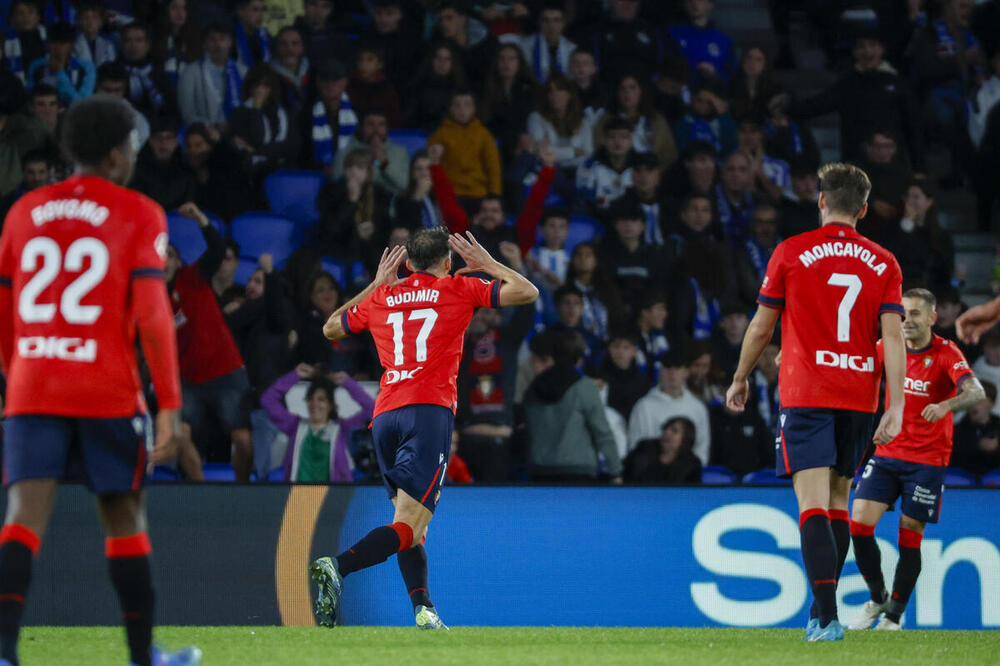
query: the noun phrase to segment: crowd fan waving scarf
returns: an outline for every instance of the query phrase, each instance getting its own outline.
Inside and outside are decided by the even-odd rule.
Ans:
[[[317,101],[313,107],[313,122],[312,137],[315,160],[320,164],[327,165],[332,163],[337,150],[343,146],[355,132],[358,121],[357,116],[350,104],[348,96],[345,92],[341,98],[337,121],[338,126],[335,132],[329,121],[328,115],[322,101]],[[337,145],[333,144],[335,135],[337,139]]]
[[[4,59],[7,69],[18,77],[22,82],[26,82],[26,76],[29,63],[24,63],[20,38],[17,31],[13,28],[8,28],[5,33],[4,50]],[[39,25],[38,32],[42,41],[45,42],[47,38],[45,26]]]
[[[251,51],[246,33],[241,22],[237,20],[235,30],[238,61],[248,68],[252,66],[255,62]],[[267,31],[261,28],[256,32],[261,45],[261,61],[266,62],[270,61],[269,42],[269,37]]]

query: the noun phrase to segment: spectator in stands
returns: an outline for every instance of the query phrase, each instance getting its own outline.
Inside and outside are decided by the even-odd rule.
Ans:
[[[473,209],[477,201],[488,194],[502,194],[502,177],[499,153],[493,136],[476,116],[476,102],[470,90],[458,90],[453,93],[448,114],[440,126],[428,139],[428,145],[440,145],[445,148],[440,163],[454,189],[456,195]]]
[[[427,54],[415,78],[411,83],[406,96],[406,126],[414,128],[419,128],[429,132],[437,128],[449,110],[452,97],[456,91],[467,89],[465,70],[457,50],[452,44],[446,42],[432,45]]]
[[[681,201],[679,217],[680,224],[676,226],[671,234],[666,238],[664,248],[664,259],[669,265],[669,271],[676,272],[678,263],[683,255],[688,243],[694,241],[703,239],[714,240],[718,225],[714,218],[711,200],[708,196],[700,194],[690,194]]]
[[[391,193],[376,183],[373,177],[374,166],[371,152],[364,149],[350,151],[344,162],[344,178],[325,184],[318,195],[317,206],[321,215],[317,241],[320,252],[350,263],[354,259],[360,258],[368,270],[373,274],[387,239]]]
[[[962,469],[978,477],[986,473],[1000,468],[1000,417],[995,412],[995,405],[997,401],[997,387],[993,382],[981,381],[987,397],[969,408],[965,418],[954,427],[954,446],[949,465]]]
[[[964,354],[969,363],[973,363],[981,356],[982,352],[980,345],[966,343],[959,339],[956,329],[956,319],[969,308],[962,300],[959,290],[951,285],[940,289],[935,294],[937,301],[936,312],[938,317],[933,327],[933,332],[955,343]]]
[[[725,100],[721,82],[712,78],[707,78],[695,86],[691,94],[690,108],[675,128],[676,144],[682,150],[694,141],[703,141],[712,145],[718,154],[727,155],[737,148],[735,122],[728,112],[728,105]]]
[[[994,74],[983,85],[973,101],[973,114],[970,120],[970,130],[976,149],[973,159],[972,182],[977,194],[977,216],[978,226],[981,231],[989,231],[992,225],[994,203],[1000,196],[1000,190],[995,185],[1000,175],[1000,104],[996,103],[1000,100],[1000,47],[995,47],[995,51],[990,61]]]
[[[540,108],[529,115],[526,122],[526,132],[537,142],[547,145],[556,154],[557,166],[561,169],[575,171],[584,160],[594,152],[594,134],[591,119],[586,116],[575,85],[565,74],[556,71],[551,73],[545,86],[545,93],[540,102]]]
[[[896,256],[908,284],[923,286],[936,292],[951,285],[955,262],[953,241],[949,232],[941,228],[938,219],[934,187],[924,175],[918,175],[910,182],[905,194],[903,215],[901,219],[884,230],[881,243]]]
[[[633,144],[631,123],[623,118],[613,118],[604,127],[604,140],[597,152],[591,157],[584,160],[577,169],[576,183],[579,196],[593,212],[605,212],[613,200],[621,197],[632,184],[632,167],[635,156]]]
[[[373,165],[374,183],[392,194],[398,194],[407,189],[409,174],[409,158],[406,148],[391,141],[388,137],[389,124],[387,114],[379,108],[371,108],[368,112],[364,113],[355,133],[336,156],[333,165],[333,178],[341,178],[344,174],[344,163],[347,155],[357,150],[369,150],[374,160]]]
[[[637,152],[650,152],[656,156],[660,168],[669,168],[677,158],[677,148],[670,129],[662,115],[657,112],[652,102],[652,97],[637,77],[627,74],[618,83],[615,96],[606,112],[596,124],[595,133],[595,141],[599,144],[604,144],[605,129],[612,119],[619,118],[624,119],[631,125],[633,146]]]
[[[528,118],[539,96],[539,85],[531,71],[520,48],[513,44],[504,44],[496,50],[486,81],[479,114],[483,122],[500,144],[501,155],[505,164],[513,157],[520,136],[525,132]]]
[[[764,422],[757,410],[747,409],[739,413],[730,412],[723,403],[710,408],[710,426],[713,434],[709,461],[711,465],[722,465],[740,477],[749,473],[774,467],[775,459],[774,430]]]
[[[12,0],[9,6],[10,16],[9,28],[5,34],[3,47],[5,67],[19,78],[23,84],[26,80],[29,66],[35,61],[45,56],[46,29],[41,24],[41,18],[38,5],[34,0]]]
[[[208,219],[194,204],[189,202],[178,208],[179,213],[197,221],[208,247],[196,263],[182,267],[175,248],[168,255],[165,275],[176,321],[184,407],[181,418],[197,433],[210,412],[217,418],[224,432],[230,435],[233,447],[232,460],[237,480],[248,482],[253,456],[249,427],[249,411],[245,402],[250,391],[248,376],[238,349],[220,310],[210,282],[225,256],[225,243]],[[192,473],[190,462],[185,463],[182,456],[182,465],[190,477]]]
[[[606,382],[608,390],[607,405],[614,409],[627,421],[634,406],[649,391],[651,382],[649,376],[638,367],[637,359],[638,347],[635,335],[622,329],[611,334],[607,347],[607,352],[597,374]]]
[[[155,69],[164,73],[171,81],[176,90],[180,74],[187,66],[200,60],[203,56],[203,48],[202,37],[187,0],[171,0],[163,5],[153,31],[152,57]]]
[[[174,117],[164,116],[155,119],[151,128],[150,139],[139,154],[130,187],[147,195],[167,210],[175,210],[186,202],[195,200],[197,193],[197,185],[194,177],[184,160],[178,138],[179,123]]]
[[[120,36],[121,53],[118,60],[124,66],[129,75],[127,98],[134,107],[149,118],[158,113],[173,110],[176,106],[174,88],[170,80],[164,72],[154,68],[151,56],[152,43],[149,28],[142,23],[131,23],[121,29]]]
[[[317,99],[311,105],[303,108],[299,120],[303,135],[304,155],[302,159],[303,163],[314,168],[321,168],[328,177],[332,174],[332,167],[337,153],[343,150],[354,134],[358,124],[358,117],[353,109],[346,91],[348,79],[346,68],[338,61],[330,60],[320,64],[315,73]]]
[[[28,101],[27,108],[28,114],[37,119],[43,123],[52,141],[57,141],[57,132],[60,120],[65,107],[60,100],[59,93],[55,87],[46,83],[40,83],[32,87],[28,95]]]
[[[322,326],[345,300],[341,286],[330,273],[321,270],[313,273],[304,281],[299,297],[298,321],[296,330],[297,348],[294,355],[296,362],[317,365],[339,370],[344,370],[360,381],[378,378],[382,373],[369,336],[355,336],[332,343],[322,334]]]
[[[536,79],[546,84],[552,71],[562,74],[569,72],[571,58],[576,49],[576,45],[564,36],[567,23],[564,3],[550,0],[544,3],[538,13],[538,32],[520,37],[519,44]]]
[[[715,4],[714,0],[685,0],[684,9],[688,19],[688,23],[680,23],[670,27],[668,33],[688,61],[696,77],[716,77],[728,83],[736,71],[736,56],[733,43],[729,36],[714,26],[712,20],[712,13]]]
[[[689,84],[691,76],[689,64],[683,56],[674,56],[666,55],[658,66],[657,73],[654,78],[653,102],[658,111],[662,113],[671,128],[676,126],[686,113],[691,93]]]
[[[567,335],[563,333],[543,332],[533,338],[530,344],[532,355],[531,360],[535,376],[524,396],[524,403],[532,481],[553,482],[596,481],[602,472],[612,477],[615,483],[620,483],[622,469],[617,447],[606,418],[600,396],[593,382],[580,374],[578,367],[584,355],[584,343],[578,335]]]
[[[784,194],[779,205],[779,220],[778,235],[784,239],[801,233],[815,229],[819,226],[817,202],[819,194],[819,181],[816,170],[812,165],[801,159],[790,164],[791,192]]]
[[[663,289],[665,282],[665,269],[662,253],[658,247],[646,243],[644,239],[645,219],[641,206],[625,203],[612,209],[609,216],[612,226],[602,245],[601,259],[615,279],[623,300],[631,315],[635,315],[646,294],[651,290]]]
[[[72,55],[79,60],[91,62],[95,68],[106,62],[114,61],[117,56],[116,44],[112,39],[101,34],[104,27],[104,8],[103,3],[89,1],[81,3],[77,9],[76,25],[78,29],[78,34],[75,41]]]
[[[397,91],[404,92],[404,88],[413,78],[420,60],[422,48],[420,28],[412,25],[404,19],[404,0],[377,0],[374,7],[372,24],[362,38],[362,43],[381,51],[385,61],[385,76],[395,86]]]
[[[304,8],[304,4],[302,0],[266,0],[266,13],[263,27],[267,30],[268,34],[275,36],[283,29],[292,25],[297,16],[303,12]]]
[[[600,116],[601,110],[606,107],[610,97],[606,86],[600,77],[595,58],[593,53],[579,48],[572,55],[568,72],[572,80],[577,86],[585,116],[593,123]]]
[[[744,48],[740,60],[740,64],[735,76],[729,83],[729,110],[733,117],[738,119],[748,115],[760,118],[768,116],[771,101],[782,91],[774,80],[773,73],[766,48],[762,44],[754,43]]]
[[[638,0],[614,0],[608,8],[608,12],[582,31],[581,38],[576,40],[578,45],[591,51],[604,79],[609,82],[619,81],[625,74],[633,74],[643,81],[649,81],[656,61],[657,51],[657,41],[654,27],[638,15],[642,2]]]
[[[564,285],[555,289],[553,296],[557,321],[544,329],[565,336],[577,334],[584,343],[584,349],[581,364],[582,369],[589,374],[595,372],[602,362],[605,354],[604,343],[602,339],[586,330],[582,323],[583,307],[583,293],[571,285]]]
[[[740,120],[737,129],[737,149],[751,157],[753,178],[756,191],[764,197],[773,201],[779,200],[786,192],[790,191],[790,167],[786,161],[771,156],[766,153],[765,138],[762,120],[752,116],[746,116]]]
[[[748,307],[756,301],[770,258],[781,239],[778,234],[779,222],[777,209],[768,202],[761,202],[755,208],[751,224],[750,235],[741,247],[735,247],[733,262],[733,270],[739,297],[743,304]]]
[[[645,241],[653,245],[662,246],[669,235],[673,221],[673,207],[660,188],[662,170],[656,157],[651,153],[637,153],[634,158],[632,173],[632,186],[626,191],[621,200],[627,201],[629,205],[640,205],[645,215]]]
[[[658,374],[657,360],[672,347],[666,331],[666,322],[669,315],[666,296],[662,291],[654,289],[644,294],[637,311],[634,321],[638,349],[635,358],[638,369],[647,377],[647,386],[655,384]]]
[[[310,67],[310,60],[304,55],[305,49],[301,33],[293,27],[284,27],[275,36],[275,53],[269,64],[278,77],[280,85],[279,99],[282,106],[293,115],[299,114],[302,108],[307,105]]]
[[[250,155],[254,170],[259,178],[276,170],[293,165],[298,154],[300,136],[295,117],[280,104],[280,85],[277,76],[266,63],[250,68],[244,79],[241,95],[242,105],[234,110],[229,119],[229,133],[236,146]]]
[[[238,303],[245,293],[246,289],[245,285],[238,285],[235,281],[235,272],[239,265],[240,255],[240,247],[238,242],[230,238],[225,240],[225,250],[222,261],[210,281],[213,290],[224,314],[228,314]]]
[[[350,436],[353,431],[364,427],[371,418],[374,410],[374,398],[344,371],[332,372],[326,376],[315,366],[300,363],[295,369],[278,379],[262,396],[261,403],[277,428],[288,436],[289,442],[283,465],[284,480],[297,483],[354,482],[354,464],[348,446]],[[306,396],[309,417],[303,419],[291,412],[283,402],[287,391],[300,381],[310,381]],[[343,387],[361,409],[349,418],[339,418],[334,392],[335,387]]]
[[[252,208],[256,198],[251,182],[249,160],[227,139],[223,139],[216,127],[203,123],[189,125],[185,133],[184,154],[186,163],[194,175],[197,186],[196,202],[199,207],[212,212],[227,220]]]
[[[236,18],[234,30],[233,58],[242,66],[247,69],[258,63],[267,63],[270,59],[271,39],[264,26],[264,21],[266,13],[266,3],[262,0],[236,0],[235,9]]]
[[[20,113],[24,103],[24,90],[17,85],[0,86],[0,197],[6,196],[17,188],[23,179],[21,164],[23,158],[29,151],[43,147],[48,135],[46,125],[36,118]],[[12,83],[12,79],[7,82]]]
[[[703,465],[708,463],[711,437],[708,412],[704,404],[687,389],[686,384],[689,373],[683,351],[678,345],[660,358],[659,383],[635,404],[629,419],[628,436],[630,448],[634,448],[641,440],[657,437],[666,421],[674,416],[682,416],[691,420],[695,427],[693,451]]]
[[[463,65],[463,70],[470,75],[469,84],[475,86],[478,92],[482,93],[483,74],[489,71],[497,46],[497,40],[479,21],[470,17],[467,5],[459,0],[444,0],[438,4],[438,22],[433,37],[451,43],[457,50]],[[471,77],[473,73],[478,74],[478,82]]]
[[[31,63],[27,75],[26,86],[30,88],[43,83],[51,85],[57,89],[62,103],[68,105],[77,99],[90,96],[94,90],[96,79],[96,71],[92,62],[79,60],[71,54],[76,37],[75,29],[68,23],[57,23],[49,28],[47,32],[46,56],[38,59]]]
[[[95,92],[114,96],[120,98],[132,109],[134,126],[136,131],[139,145],[144,146],[149,138],[151,130],[149,120],[126,99],[129,77],[126,68],[120,62],[107,62],[97,68],[97,82]]]
[[[770,100],[764,127],[766,138],[766,151],[772,156],[789,162],[802,161],[815,171],[820,162],[820,152],[812,133],[808,127],[789,118],[785,105],[786,96],[780,94]]]
[[[720,317],[719,324],[711,339],[711,355],[719,369],[727,376],[732,374],[738,365],[741,345],[749,324],[749,320],[746,303],[730,300],[723,304],[720,310]]]
[[[699,484],[702,478],[702,463],[693,451],[695,441],[696,427],[689,418],[682,416],[675,416],[663,423],[659,437],[646,439],[637,442],[634,449],[625,461],[625,480],[630,483],[684,484]]]
[[[677,278],[671,309],[673,314],[671,330],[677,337],[689,337],[697,340],[711,337],[721,315],[721,303],[733,296],[727,250],[721,243],[709,238],[700,238],[687,242],[677,265]]]
[[[706,340],[697,340],[688,342],[685,348],[686,355],[688,362],[689,375],[686,384],[688,389],[710,409],[724,403],[725,393],[725,375],[715,362],[711,343]]]
[[[351,37],[335,28],[331,17],[334,7],[333,0],[305,0],[303,6],[303,14],[296,18],[293,25],[303,37],[307,56],[312,63],[317,64],[333,59],[343,62],[353,58],[350,48]]]
[[[541,243],[531,248],[526,257],[526,263],[529,269],[529,276],[537,285],[541,285],[550,293],[562,286],[565,281],[571,253],[565,248],[569,229],[569,216],[566,210],[558,208],[546,208],[543,213],[540,225]]]
[[[232,38],[226,28],[218,24],[212,24],[205,28],[203,45],[205,54],[201,61],[193,62],[180,73],[178,83],[178,104],[185,124],[206,123],[221,126],[240,103],[240,93],[247,68],[229,57],[232,46]]]
[[[732,244],[738,247],[748,236],[754,209],[757,204],[757,198],[753,192],[754,179],[753,160],[745,153],[737,151],[730,154],[724,161],[720,181],[715,188],[715,203],[724,232]]]
[[[989,62],[991,75],[979,88],[972,97],[968,127],[970,138],[976,148],[979,148],[986,130],[987,120],[991,111],[1000,103],[1000,48],[992,56]]]
[[[973,370],[981,381],[993,383],[995,387],[1000,385],[1000,329],[993,329],[982,336],[981,341],[983,355],[971,366]],[[995,403],[992,409],[993,414],[1000,416],[1000,405]]]
[[[668,173],[665,185],[666,192],[677,199],[681,199],[689,194],[712,195],[716,183],[718,171],[717,158],[718,153],[712,144],[704,141],[693,141],[683,149],[681,157],[681,169],[677,165]]]
[[[618,322],[622,316],[622,304],[614,279],[600,262],[596,245],[592,242],[581,242],[574,247],[567,270],[565,283],[576,287],[583,296],[583,309],[582,324],[586,330],[602,339],[607,339],[611,325]]]
[[[47,185],[53,182],[54,164],[51,155],[48,151],[36,149],[27,152],[21,160],[21,171],[23,175],[22,183],[5,197],[0,197],[0,229],[2,229],[3,221],[13,204],[24,194],[39,187]]]
[[[421,149],[414,154],[410,162],[407,185],[405,191],[397,193],[390,204],[390,216],[397,224],[413,231],[423,228],[432,228],[444,224],[435,196],[430,170],[430,159],[425,149]]]
[[[358,51],[355,69],[348,83],[347,92],[352,104],[359,116],[376,109],[384,114],[390,127],[395,128],[402,127],[403,115],[397,90],[394,84],[386,78],[384,70],[384,55],[374,46],[362,46]]]
[[[869,196],[869,212],[859,225],[860,231],[870,238],[879,238],[884,227],[899,218],[908,184],[914,176],[904,157],[899,153],[897,140],[890,130],[880,129],[872,132],[864,144],[865,156],[857,163],[868,175],[872,184],[872,190]]]

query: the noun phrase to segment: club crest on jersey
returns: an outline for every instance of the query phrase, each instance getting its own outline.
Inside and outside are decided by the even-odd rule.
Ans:
[[[933,361],[932,357],[928,356],[926,356],[923,361],[924,367],[929,367],[932,365]]]

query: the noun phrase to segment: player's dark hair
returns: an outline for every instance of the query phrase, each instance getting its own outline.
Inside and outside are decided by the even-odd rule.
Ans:
[[[995,384],[989,381],[981,380],[982,385],[987,399],[995,403],[997,399],[997,388]]]
[[[934,294],[929,290],[922,288],[912,288],[903,293],[903,298],[915,298],[923,300],[933,311],[936,308],[937,300]]]
[[[62,143],[64,149],[73,161],[84,166],[96,166],[106,159],[114,149],[122,147],[126,142],[134,128],[134,118],[132,109],[124,100],[109,95],[98,94],[75,102],[66,113],[63,120]]]
[[[555,291],[553,295],[553,302],[558,306],[565,297],[575,295],[583,299],[583,293],[578,288],[571,284],[564,284]]]
[[[868,176],[863,170],[852,164],[837,162],[822,166],[818,172],[821,192],[824,194],[829,211],[846,214],[853,218],[857,217],[866,203],[871,190],[871,182]]]
[[[418,230],[407,242],[406,249],[409,261],[415,270],[424,270],[451,256],[448,242],[449,234],[447,228],[439,226],[434,228]]]
[[[325,393],[331,404],[330,415],[330,420],[336,420],[338,416],[337,406],[334,397],[334,392],[335,388],[332,382],[324,377],[319,377],[312,380],[306,392],[306,401],[310,400],[316,392],[321,391]]]

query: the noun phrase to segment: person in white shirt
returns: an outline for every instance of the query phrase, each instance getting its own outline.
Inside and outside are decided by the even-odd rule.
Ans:
[[[970,138],[978,149],[986,131],[987,119],[991,111],[1000,101],[1000,50],[999,48],[990,61],[993,75],[982,84],[977,92],[973,95],[968,123]]]
[[[527,62],[538,81],[545,82],[553,71],[563,73],[569,72],[569,62],[577,46],[563,35],[566,25],[565,11],[562,2],[548,2],[539,15],[539,32],[531,35],[520,36],[517,42],[524,54]]]
[[[575,169],[594,152],[593,136],[594,132],[593,118],[585,115],[575,84],[564,74],[556,72],[550,76],[545,88],[546,94],[539,111],[532,112],[528,117],[526,126],[527,132],[535,141],[548,146],[556,156],[556,165],[561,168]]]
[[[972,370],[981,381],[987,381],[1000,387],[1000,330],[995,329],[982,336],[982,344],[983,354],[972,366]],[[992,410],[994,415],[1000,415],[1000,401],[996,401]]]

